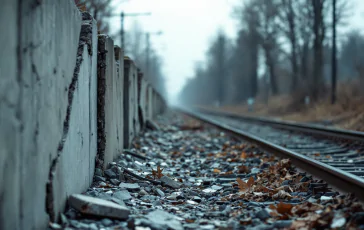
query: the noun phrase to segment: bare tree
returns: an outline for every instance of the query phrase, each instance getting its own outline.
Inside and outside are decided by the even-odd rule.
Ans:
[[[278,5],[276,0],[267,1],[263,0],[256,0],[254,5],[255,11],[259,18],[258,31],[260,44],[263,50],[265,56],[265,60],[266,66],[268,71],[272,94],[277,96],[278,92],[278,85],[276,73],[276,61],[279,50],[278,45],[278,38],[279,28],[277,24],[278,14]]]
[[[287,39],[289,41],[291,50],[290,49],[289,59],[291,63],[292,72],[291,91],[293,92],[297,89],[298,83],[299,73],[298,50],[299,49],[298,44],[298,30],[297,26],[298,22],[298,6],[297,1],[293,0],[280,0],[278,3],[279,9],[278,14],[281,22],[280,24],[280,28],[283,34]]]
[[[247,72],[247,76],[250,90],[249,97],[255,97],[258,92],[258,57],[260,41],[260,36],[258,31],[259,23],[259,17],[256,11],[255,5],[254,1],[248,2],[240,8],[235,13],[241,21],[242,26],[245,30],[240,34],[239,41],[241,46],[247,46],[243,50],[242,56],[248,56],[248,65],[244,65],[244,63],[240,63],[241,66],[244,66],[245,69],[237,70],[243,72]]]
[[[79,9],[83,11],[88,11],[93,17],[97,22],[99,32],[102,33],[108,34],[109,32],[109,26],[108,21],[111,16],[112,16],[113,10],[112,5],[111,7],[112,0],[75,0],[75,2]]]

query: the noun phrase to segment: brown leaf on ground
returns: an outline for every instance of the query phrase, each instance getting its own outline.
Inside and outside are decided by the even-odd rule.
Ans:
[[[239,173],[249,173],[250,171],[248,167],[244,165],[240,166],[238,168]]]
[[[157,171],[153,170],[152,169],[152,174],[154,178],[158,178],[159,179],[163,176],[165,175],[163,174],[162,173],[163,169],[160,168],[160,166],[157,166]]]
[[[221,170],[215,168],[213,171],[213,173],[221,173]]]
[[[277,204],[277,208],[276,209],[278,213],[283,214],[291,214],[291,209],[292,211],[293,206],[292,204],[280,202],[281,203]]]
[[[249,188],[253,186],[252,185],[254,184],[254,178],[252,177],[251,176],[247,182],[247,184]]]
[[[237,178],[237,182],[238,184],[239,190],[243,192],[247,191],[249,187],[248,187],[247,183],[246,183],[239,178]]]
[[[254,183],[254,178],[252,177],[251,176],[247,182],[242,181],[240,178],[237,178],[238,185],[240,192],[246,192],[250,190]]]
[[[242,152],[240,156],[241,159],[246,159],[247,157],[247,156],[246,152]]]

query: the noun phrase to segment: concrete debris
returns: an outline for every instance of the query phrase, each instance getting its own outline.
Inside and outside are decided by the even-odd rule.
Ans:
[[[132,198],[132,197],[128,191],[126,190],[120,190],[122,191],[118,191],[113,194],[113,197],[115,197],[121,200],[128,200]]]
[[[163,184],[164,185],[172,188],[177,189],[181,187],[181,184],[166,176],[162,176],[160,179]]]
[[[119,187],[123,189],[128,189],[126,190],[136,192],[140,190],[140,186],[138,184],[134,183],[121,183],[120,182]]]
[[[88,214],[93,215],[106,217],[111,218],[123,219],[127,219],[129,215],[130,212],[128,208],[120,205],[118,205],[112,202],[101,199],[79,194],[74,194],[69,197],[68,201],[69,205],[80,212],[84,214]]]
[[[156,210],[151,212],[146,215],[147,218],[156,225],[160,225],[165,228],[166,227],[176,230],[182,230],[183,228],[181,223],[177,219],[175,216],[162,210]]]

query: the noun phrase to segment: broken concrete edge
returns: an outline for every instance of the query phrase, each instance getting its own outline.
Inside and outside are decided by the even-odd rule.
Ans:
[[[80,67],[83,61],[83,54],[84,46],[86,45],[90,56],[92,53],[92,20],[87,21],[83,21],[80,32],[80,36],[79,41],[77,53],[76,63],[73,74],[72,79],[67,89],[68,93],[68,101],[66,113],[65,117],[63,121],[63,132],[56,151],[57,153],[55,157],[51,162],[49,171],[48,176],[48,180],[46,184],[46,211],[51,221],[55,221],[56,215],[54,208],[54,200],[53,181],[58,161],[61,156],[64,146],[69,130],[70,116],[71,116],[73,99],[74,97],[74,92],[77,86],[79,77]],[[81,18],[88,17],[88,14],[83,13]]]
[[[129,123],[130,117],[129,98],[129,87],[126,87],[129,85],[130,71],[131,66],[133,63],[133,62],[129,57],[125,56],[124,56],[124,85],[123,108],[125,113],[124,116],[124,134],[127,134],[123,136],[124,142],[124,148],[127,149],[129,148],[129,136],[130,130]]]
[[[143,90],[143,80],[144,82],[143,73],[139,71],[138,72],[138,81],[137,85],[138,93],[137,97],[138,107],[138,117],[140,125],[141,132],[142,131],[143,131],[145,127],[145,112],[143,111],[142,104],[142,100],[141,102],[144,88]]]
[[[129,217],[130,212],[128,208],[119,204],[109,201],[98,198],[93,197],[80,194],[73,194],[69,196],[68,203],[69,206],[75,209],[83,214],[91,215],[101,217],[114,218],[118,219],[125,220]]]
[[[105,46],[106,40],[108,36],[106,35],[98,35],[98,44],[97,67],[97,152],[96,163],[95,168],[103,168],[104,161],[104,157],[106,146],[105,123],[106,123],[105,116],[105,104],[106,82],[106,57],[107,51]]]

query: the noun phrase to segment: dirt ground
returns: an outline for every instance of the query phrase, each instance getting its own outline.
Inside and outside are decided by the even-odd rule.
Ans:
[[[323,97],[317,102],[306,105],[302,102],[304,97],[302,95],[284,96],[279,96],[271,97],[268,101],[268,103],[263,102],[263,100],[259,99],[255,103],[253,111],[248,111],[248,107],[246,103],[240,105],[226,106],[222,107],[223,110],[232,112],[241,113],[248,115],[279,118],[284,120],[288,120],[302,122],[311,122],[334,126],[340,128],[360,131],[364,131],[364,91],[358,82],[350,82],[343,84],[339,84],[337,94],[337,103],[332,106],[329,95]]]

